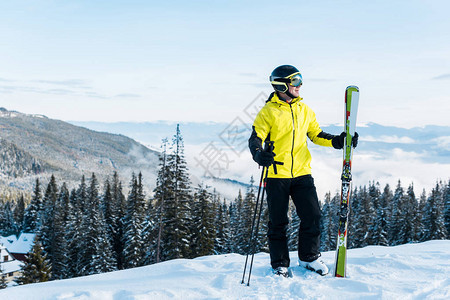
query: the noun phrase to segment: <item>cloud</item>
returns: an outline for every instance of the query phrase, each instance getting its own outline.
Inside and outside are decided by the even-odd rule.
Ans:
[[[250,83],[246,84],[243,85],[249,85],[259,88],[268,88],[270,87],[269,83]]]
[[[258,77],[258,74],[254,73],[239,73],[240,76],[251,77]]]
[[[14,82],[15,80],[8,79],[2,78],[0,78],[0,82]]]
[[[450,74],[443,74],[432,78],[432,80],[450,80]]]
[[[321,78],[309,78],[308,81],[319,82],[330,82],[337,81],[333,79]]]
[[[123,94],[119,94],[114,97],[123,98],[140,98],[141,96],[141,95],[130,93],[121,93]]]
[[[91,89],[92,88],[88,86],[88,81],[80,79],[69,79],[65,80],[34,80],[31,82],[48,84],[55,85],[61,85],[70,87],[85,88]]]
[[[361,137],[360,141],[377,142],[391,143],[404,144],[411,144],[415,143],[414,139],[405,136],[401,137],[395,136],[397,135],[391,136],[389,136],[383,135],[378,137],[368,136]]]
[[[431,140],[431,141],[436,143],[439,148],[448,149],[450,149],[450,136],[443,136],[436,138]]]

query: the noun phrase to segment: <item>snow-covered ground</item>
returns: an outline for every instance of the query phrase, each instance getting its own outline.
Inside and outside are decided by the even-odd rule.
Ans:
[[[0,291],[0,299],[115,299],[234,299],[450,299],[450,239],[390,247],[372,246],[359,249],[349,250],[348,261],[348,278],[334,278],[331,274],[324,277],[296,266],[296,253],[291,251],[291,262],[294,278],[280,278],[271,274],[269,264],[269,255],[264,253],[256,254],[250,286],[242,285],[241,280],[245,256],[234,254],[202,257],[190,260],[180,259],[138,268],[78,278],[8,288]],[[322,258],[331,270],[334,260],[334,252],[325,252]]]

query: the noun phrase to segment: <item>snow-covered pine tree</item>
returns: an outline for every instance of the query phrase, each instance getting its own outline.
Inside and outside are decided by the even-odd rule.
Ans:
[[[111,185],[111,189],[112,203],[111,208],[115,207],[115,211],[112,215],[112,222],[114,222],[109,224],[112,228],[111,232],[113,232],[112,241],[112,248],[115,254],[117,261],[117,269],[124,269],[123,265],[124,233],[124,228],[123,223],[125,214],[126,200],[122,190],[122,184],[117,173],[118,172],[114,172],[112,181]]]
[[[13,213],[15,221],[15,223],[17,227],[17,232],[23,232],[23,225],[25,209],[25,202],[23,194],[19,197],[19,198],[14,208]]]
[[[445,186],[443,201],[444,199],[444,220],[447,236],[446,234],[446,239],[450,239],[450,179]]]
[[[425,188],[423,190],[419,198],[418,209],[418,216],[419,226],[417,232],[417,240],[420,241],[424,241],[425,229],[423,222],[425,213],[425,209],[427,201],[427,197]]]
[[[239,244],[241,249],[240,254],[248,254],[254,252],[252,251],[258,252],[259,247],[259,243],[256,243],[253,249],[249,241],[250,241],[253,219],[256,207],[256,196],[254,190],[254,182],[253,177],[251,177],[249,186],[242,202],[242,206],[240,215],[240,219],[238,229]],[[258,216],[257,213],[255,222],[254,227],[253,239],[259,240],[259,231],[257,235],[255,233]]]
[[[0,289],[4,289],[7,288],[6,275],[3,270],[2,266],[0,264]]]
[[[53,261],[54,240],[55,236],[54,225],[54,211],[55,205],[58,195],[58,189],[55,177],[52,175],[48,184],[46,191],[44,195],[41,213],[40,218],[41,221],[39,230],[40,240],[47,257],[51,261]]]
[[[142,175],[140,172],[137,178],[133,172],[130,184],[130,190],[127,201],[126,213],[124,219],[124,268],[131,268],[143,265],[145,255],[143,252],[142,227],[145,216],[145,196],[143,195],[142,184]]]
[[[364,207],[363,200],[360,196],[368,192],[363,192],[364,187],[359,187],[359,189],[355,188],[351,195],[350,204],[351,208],[351,212],[349,216],[348,231],[348,248],[357,248],[362,247],[365,235],[366,235],[366,228],[364,228],[365,216],[363,208]]]
[[[85,213],[82,219],[81,230],[84,236],[82,240],[82,246],[80,250],[81,258],[81,275],[86,275],[97,274],[103,272],[111,271],[115,269],[113,256],[110,244],[106,234],[106,226],[102,210],[100,204],[100,199],[98,182],[95,174],[92,174],[89,186],[87,190],[87,200],[85,203]]]
[[[403,212],[405,209],[405,195],[404,190],[401,184],[400,180],[399,180],[391,202],[390,210],[391,210],[390,222],[389,223],[390,231],[389,235],[390,239],[390,245],[397,245],[401,244],[402,236],[402,222],[404,222],[403,217],[404,217]]]
[[[241,233],[240,229],[241,225],[240,222],[241,218],[243,201],[242,194],[241,190],[239,189],[238,195],[236,199],[230,205],[230,209],[229,209],[231,229],[230,232],[231,252],[236,253],[245,254],[243,250],[243,245],[248,243],[248,240],[245,242],[240,234]]]
[[[177,125],[177,130],[172,143],[173,153],[167,156],[167,165],[170,172],[166,175],[172,186],[173,193],[171,194],[166,191],[163,222],[164,222],[164,232],[162,244],[164,244],[164,253],[161,253],[161,259],[164,260],[178,258],[185,258],[190,257],[190,233],[191,209],[190,204],[192,200],[189,175],[186,161],[184,155],[184,144],[179,125]]]
[[[337,212],[340,199],[340,196],[337,192],[331,199],[331,193],[329,192],[325,195],[325,199],[322,207],[321,228],[321,251],[328,251],[335,250],[336,244],[338,221]]]
[[[214,253],[214,242],[216,235],[216,231],[214,221],[214,217],[215,209],[212,202],[212,194],[206,190],[206,187],[199,185],[194,194],[191,234],[191,249],[192,253],[191,257],[210,255]]]
[[[402,219],[400,233],[400,237],[399,244],[404,244],[412,242],[416,240],[417,221],[418,217],[418,202],[415,196],[413,184],[411,184],[408,188],[405,196],[404,205],[403,209],[401,213],[402,217],[400,218]]]
[[[442,183],[437,182],[435,188],[432,189],[431,194],[428,198],[425,206],[423,219],[424,229],[424,233],[423,240],[441,239],[445,239],[447,235],[445,225],[443,208],[444,210],[444,203],[443,190]]]
[[[65,233],[68,249],[68,265],[66,266],[68,278],[80,276],[81,274],[81,250],[83,235],[81,231],[81,227],[83,211],[81,209],[81,204],[79,204],[83,201],[79,198],[82,194],[79,189],[85,188],[84,177],[83,175],[82,180],[80,185],[77,190],[73,189],[70,194],[70,199],[67,218]]]
[[[159,168],[157,177],[156,186],[154,190],[154,199],[153,199],[155,210],[151,213],[153,217],[152,218],[157,226],[156,243],[149,251],[154,253],[154,258],[156,263],[160,263],[162,250],[164,247],[163,243],[164,241],[162,238],[164,230],[164,219],[165,211],[166,199],[171,198],[172,200],[174,194],[173,185],[171,181],[173,177],[173,173],[169,166],[167,162],[168,155],[167,148],[168,142],[167,138],[163,138],[161,147],[163,150],[159,158]]]
[[[388,226],[388,217],[389,213],[388,208],[388,204],[391,200],[393,196],[390,190],[390,186],[387,184],[380,195],[378,191],[378,196],[375,200],[374,204],[375,214],[376,215],[373,226],[372,231],[373,229],[373,245],[389,246],[388,233],[389,229]]]
[[[101,211],[103,215],[104,219],[104,228],[105,232],[103,237],[103,246],[108,248],[108,244],[112,249],[104,249],[108,251],[111,250],[111,257],[112,261],[111,261],[106,264],[111,265],[111,269],[118,269],[119,267],[120,256],[122,255],[118,248],[119,244],[121,227],[121,223],[123,215],[120,198],[120,196],[118,200],[114,195],[108,178],[105,183],[104,193],[101,199]],[[113,176],[116,177],[119,175],[115,172]],[[101,271],[105,273],[106,268]],[[115,181],[117,180],[113,179]]]
[[[5,236],[17,233],[18,227],[15,221],[12,209],[11,208],[11,201],[7,200],[6,202],[2,199],[0,199],[0,235],[4,235]]]
[[[52,279],[63,279],[69,277],[68,270],[69,259],[68,252],[69,254],[68,242],[65,234],[66,226],[68,219],[70,196],[66,183],[62,183],[64,184],[61,186],[59,194],[55,204],[54,213],[54,227],[53,229],[55,233],[54,235],[53,250],[53,257],[51,262],[52,266]]]
[[[381,193],[379,187],[379,183],[369,182],[369,187],[367,191],[367,194],[364,200],[364,205],[363,209],[366,217],[367,229],[365,240],[365,245],[375,245],[376,243],[374,234],[375,234],[374,228],[375,226],[375,222],[377,218],[377,212],[375,206],[379,206],[379,201]]]
[[[259,228],[258,245],[257,251],[265,252],[269,253],[268,237],[267,237],[269,218],[269,214],[267,201],[264,198],[263,203],[261,217]],[[293,221],[293,226],[297,226],[299,225],[299,221],[298,217],[294,217],[292,223]]]
[[[153,207],[153,203],[149,200],[146,205],[146,210],[142,232],[144,259],[142,264],[147,265],[155,263],[157,246],[156,248],[155,244],[157,245],[158,233],[159,226],[157,222],[158,220],[158,214],[155,214],[158,210]]]
[[[39,219],[40,211],[42,207],[42,196],[39,179],[36,179],[36,181],[33,196],[30,203],[25,210],[23,222],[23,232],[31,233],[36,232],[39,227],[38,222],[39,224]]]
[[[215,201],[217,202],[216,206],[217,208],[217,212],[215,222],[216,234],[216,238],[214,248],[214,252],[217,254],[223,254],[231,252],[230,241],[230,233],[231,229],[230,224],[230,217],[227,204],[226,205],[225,198],[221,204],[220,200],[220,196],[217,195]]]
[[[31,250],[26,257],[25,263],[22,268],[22,275],[14,281],[19,285],[32,283],[43,282],[48,281],[51,277],[51,267],[50,263],[45,254],[42,246],[39,240],[39,236],[36,235],[33,246]]]

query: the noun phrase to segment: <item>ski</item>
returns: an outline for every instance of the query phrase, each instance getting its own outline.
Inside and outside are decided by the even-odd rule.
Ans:
[[[335,277],[346,277],[347,244],[347,235],[348,219],[350,207],[351,185],[352,178],[351,171],[353,149],[352,146],[352,139],[355,133],[356,121],[359,98],[359,88],[355,86],[347,86],[345,94],[345,118],[344,131],[346,132],[346,136],[344,140],[343,157],[343,166],[341,178],[342,183],[341,190],[341,195],[339,211],[339,223],[337,241],[337,246],[334,273]]]

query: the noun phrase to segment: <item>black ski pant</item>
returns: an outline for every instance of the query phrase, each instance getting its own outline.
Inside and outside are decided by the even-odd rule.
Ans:
[[[289,197],[291,197],[296,208],[297,214],[301,220],[298,232],[298,256],[303,261],[313,261],[320,256],[319,246],[320,248],[320,209],[316,190],[313,177],[309,175],[292,178],[266,178],[266,186],[267,198],[269,213],[268,236],[271,264],[273,268],[281,267],[289,267],[290,261],[288,247],[287,229],[289,221],[288,219]]]

